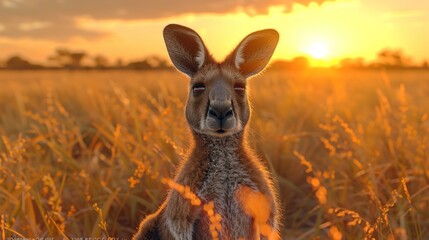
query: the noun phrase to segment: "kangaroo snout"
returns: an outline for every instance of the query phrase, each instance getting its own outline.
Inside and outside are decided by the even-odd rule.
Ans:
[[[230,129],[235,128],[235,118],[232,106],[230,101],[225,101],[223,102],[218,102],[211,104],[210,105],[208,109],[207,114],[206,121],[207,127],[219,133],[222,133]]]
[[[214,118],[220,121],[222,121],[226,120],[231,117],[233,117],[233,112],[232,107],[223,105],[219,106],[210,106],[208,110],[208,117]]]

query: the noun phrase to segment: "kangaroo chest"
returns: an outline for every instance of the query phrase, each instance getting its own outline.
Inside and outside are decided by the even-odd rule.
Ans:
[[[256,188],[256,184],[251,181],[250,174],[248,170],[242,162],[246,159],[241,159],[234,144],[226,143],[218,143],[210,146],[208,153],[207,166],[204,170],[204,176],[202,184],[198,192],[199,197],[205,202],[214,201],[215,211],[222,216],[222,230],[221,235],[229,239],[237,239],[240,237],[248,238],[251,231],[251,220],[244,212],[236,196],[236,191],[240,185],[245,185],[252,188]]]

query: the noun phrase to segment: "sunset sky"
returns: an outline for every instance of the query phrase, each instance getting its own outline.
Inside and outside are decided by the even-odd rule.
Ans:
[[[372,60],[380,50],[385,48],[400,49],[417,63],[429,58],[429,0],[406,1],[402,0],[346,0],[328,1],[318,0],[317,3],[306,0],[267,0],[206,1],[196,0],[173,1],[165,0],[130,0],[126,1],[110,0],[0,0],[0,60],[18,54],[34,61],[42,62],[59,47],[85,51],[92,55],[103,54],[110,59],[137,60],[149,55],[167,56],[162,36],[163,27],[170,23],[177,23],[193,28],[200,34],[215,58],[221,59],[245,36],[250,32],[266,28],[273,28],[280,32],[280,40],[274,59],[289,59],[299,55],[305,55],[320,59],[312,61],[317,65],[333,64],[343,57],[362,57]]]

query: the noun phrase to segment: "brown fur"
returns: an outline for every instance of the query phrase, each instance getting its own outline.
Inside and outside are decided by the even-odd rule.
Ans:
[[[261,71],[268,62],[277,43],[278,36],[274,30],[268,30],[256,32],[246,37],[224,62],[218,63],[212,59],[198,34],[192,30],[178,25],[168,25],[164,31],[164,36],[169,53],[175,66],[191,78],[191,89],[186,106],[186,118],[192,131],[194,141],[189,156],[180,164],[174,181],[180,184],[187,185],[204,203],[214,201],[215,211],[222,216],[222,230],[219,235],[220,239],[254,239],[253,219],[245,213],[243,207],[235,195],[240,186],[246,186],[265,195],[270,200],[270,210],[269,225],[278,232],[279,213],[277,195],[270,175],[266,168],[247,145],[245,128],[250,116],[250,109],[246,91],[240,91],[237,87],[246,87],[246,78]],[[168,194],[167,198],[156,213],[146,216],[133,239],[211,239],[208,218],[200,206],[193,206],[176,191],[172,190]],[[201,94],[193,94],[193,87],[197,85],[205,87]],[[232,114],[219,117],[227,111],[223,109],[232,109]],[[218,113],[211,116],[207,113],[213,108]]]

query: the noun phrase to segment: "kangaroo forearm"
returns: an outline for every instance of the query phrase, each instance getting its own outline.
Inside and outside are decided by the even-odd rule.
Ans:
[[[185,219],[167,219],[165,223],[168,231],[174,239],[192,240],[193,226],[194,225]]]
[[[169,232],[174,239],[192,239],[193,228],[193,224],[196,217],[196,208],[191,205],[186,199],[177,192],[173,191],[168,199],[167,204],[165,210],[163,214],[163,219],[168,232]]]

